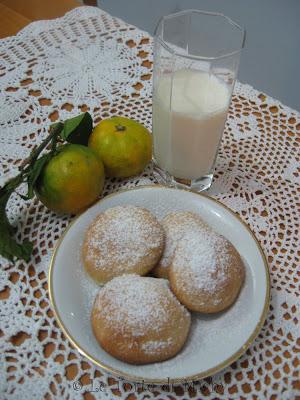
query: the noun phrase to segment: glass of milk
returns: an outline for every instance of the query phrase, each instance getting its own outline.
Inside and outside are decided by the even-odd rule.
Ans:
[[[209,188],[212,182],[215,163],[225,124],[232,93],[238,69],[240,55],[245,39],[245,32],[240,26],[224,15],[196,10],[187,10],[161,18],[156,29],[154,43],[153,98],[153,149],[155,168],[165,183],[173,185],[186,187],[197,191],[201,191]]]

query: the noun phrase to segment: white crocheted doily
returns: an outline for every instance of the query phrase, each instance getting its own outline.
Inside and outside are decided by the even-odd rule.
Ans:
[[[300,348],[299,319],[300,271],[299,214],[300,170],[299,155],[300,133],[300,114],[246,85],[237,82],[218,159],[215,177],[210,193],[234,210],[247,222],[262,245],[268,259],[272,281],[272,305],[266,322],[256,341],[239,360],[217,375],[195,383],[194,387],[144,387],[139,390],[130,383],[119,382],[93,365],[76,351],[64,337],[56,322],[49,303],[47,288],[47,274],[50,256],[54,245],[70,221],[70,217],[60,217],[49,211],[39,201],[25,202],[15,195],[9,204],[9,215],[18,227],[20,241],[26,238],[34,242],[34,253],[29,263],[18,262],[14,265],[1,258],[0,282],[0,399],[82,399],[104,398],[152,399],[183,399],[189,397],[213,399],[269,399],[292,400],[300,396],[299,373],[299,354]],[[151,128],[151,97],[152,39],[148,34],[96,8],[80,6],[57,20],[34,22],[15,36],[0,41],[0,123],[1,185],[8,178],[16,174],[22,159],[28,155],[31,148],[44,138],[51,122],[78,114],[82,110],[89,110],[95,121],[118,114],[133,118]],[[107,180],[104,195],[124,187],[155,182],[151,166],[139,178],[125,180]],[[101,384],[102,390],[98,392],[90,391]]]

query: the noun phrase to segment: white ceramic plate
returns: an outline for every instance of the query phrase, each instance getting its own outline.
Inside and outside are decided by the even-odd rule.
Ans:
[[[57,319],[63,331],[75,347],[90,360],[104,369],[120,377],[135,381],[142,381],[154,383],[179,382],[202,378],[214,374],[241,356],[258,334],[264,322],[268,310],[270,289],[268,267],[261,248],[249,228],[231,211],[219,202],[207,196],[188,191],[158,186],[147,186],[115,193],[104,198],[73,221],[64,234],[54,252],[49,273],[49,284],[50,296]],[[119,361],[108,354],[99,346],[93,335],[89,319],[93,300],[99,288],[85,273],[80,257],[80,251],[85,230],[99,212],[115,206],[129,204],[146,207],[160,219],[171,211],[184,210],[196,212],[213,228],[232,242],[242,257],[246,267],[246,280],[238,299],[230,309],[221,313],[209,316],[193,314],[192,326],[187,343],[180,353],[172,359],[161,363],[136,366]]]

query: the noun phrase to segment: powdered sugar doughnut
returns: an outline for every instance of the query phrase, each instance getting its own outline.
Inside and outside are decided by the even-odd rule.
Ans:
[[[156,218],[146,209],[130,205],[125,205],[108,209],[98,215],[87,231],[85,237],[82,250],[82,257],[85,268],[92,278],[99,283],[103,283],[107,282],[114,277],[127,273],[135,273],[140,275],[144,275],[150,271],[156,264],[160,258],[164,247],[164,233],[163,229]]]
[[[167,279],[169,270],[174,253],[176,247],[179,241],[185,234],[194,230],[199,226],[205,226],[204,222],[199,215],[192,212],[181,211],[179,212],[172,212],[162,219],[161,223],[165,231],[166,238],[164,251],[162,256],[157,266],[154,268],[153,273],[156,277],[163,278]]]
[[[221,311],[232,305],[238,295],[245,277],[245,271],[243,263],[237,251],[234,247],[227,239],[211,230],[202,227],[192,233],[188,233],[180,242],[176,248],[169,272],[170,286],[173,291],[181,303],[191,310],[206,313],[212,313]]]
[[[170,290],[166,280],[129,274],[114,278],[101,289],[94,302],[91,317],[92,329],[97,340],[104,350],[113,356],[123,361],[134,364],[142,364],[166,360],[176,355],[184,345],[190,328],[190,314],[179,302]]]

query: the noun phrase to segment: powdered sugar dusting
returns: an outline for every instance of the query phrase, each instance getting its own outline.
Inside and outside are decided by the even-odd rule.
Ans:
[[[188,312],[178,301],[168,287],[168,283],[166,280],[147,277],[142,277],[132,274],[118,276],[106,284],[100,291],[95,301],[95,307],[109,326],[111,324],[125,332],[130,331],[131,335],[135,337],[144,336],[149,330],[159,332],[165,328],[165,323],[171,319],[168,310],[170,303],[175,301],[181,309],[184,317],[190,316]]]
[[[171,345],[172,345],[173,341],[174,340],[170,337],[166,340],[162,340],[152,341],[154,340],[148,341],[142,344],[142,350],[147,354],[159,354],[165,349]]]
[[[151,368],[156,370],[162,373],[170,369],[175,369],[182,363],[197,363],[201,357],[207,357],[206,353],[209,349],[210,354],[220,351],[220,347],[216,344],[222,343],[222,346],[227,347],[229,337],[239,337],[246,328],[251,325],[252,313],[254,313],[254,307],[250,307],[253,303],[253,292],[254,294],[253,282],[251,278],[251,271],[245,263],[246,268],[247,278],[241,294],[233,306],[224,312],[213,314],[204,314],[192,313],[192,322],[190,332],[186,344],[180,353],[173,359],[158,363],[151,364]]]
[[[187,233],[192,232],[199,227],[199,225],[203,226],[205,224],[197,214],[190,212],[180,211],[182,212],[174,212],[167,215],[161,222],[165,230],[166,234],[166,240],[164,252],[159,264],[160,266],[165,268],[169,266],[172,260],[174,253],[176,247],[180,239],[184,237]]]
[[[100,214],[96,219],[90,228],[89,233],[88,249],[86,259],[94,264],[98,268],[104,269],[113,267],[121,272],[126,272],[126,268],[128,264],[137,264],[154,249],[158,249],[164,243],[164,233],[158,222],[152,214],[146,209],[129,205],[124,206],[119,206],[111,208]]]
[[[187,232],[176,248],[172,264],[173,271],[176,273],[183,273],[186,278],[177,283],[183,290],[188,291],[202,289],[208,292],[215,292],[217,285],[221,284],[226,278],[226,269],[228,265],[230,254],[229,256],[228,247],[229,243],[224,237],[205,227],[199,227],[191,232]]]

